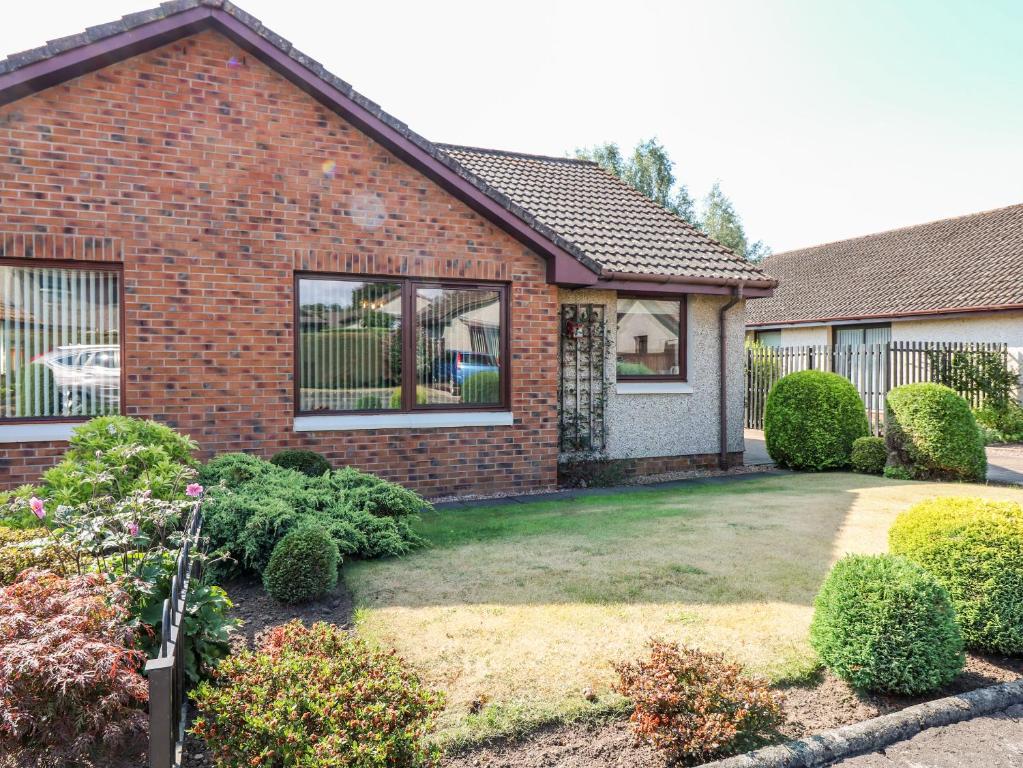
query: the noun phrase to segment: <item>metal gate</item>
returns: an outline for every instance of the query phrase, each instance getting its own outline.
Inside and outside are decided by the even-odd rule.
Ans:
[[[607,366],[608,344],[606,324],[606,310],[604,304],[562,304],[561,311],[559,354],[559,447],[562,454],[602,452],[606,445],[606,428],[605,413],[607,397]]]

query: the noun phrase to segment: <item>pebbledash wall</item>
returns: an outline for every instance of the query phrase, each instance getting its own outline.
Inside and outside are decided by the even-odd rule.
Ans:
[[[241,449],[268,455],[284,447],[305,447],[411,486],[430,496],[550,488],[556,484],[557,452],[557,288],[546,283],[543,260],[216,32],[206,31],[0,107],[0,231],[98,236],[119,240],[123,249],[126,387],[123,396],[127,415],[155,417],[196,438],[204,455]],[[507,281],[511,286],[511,426],[296,432],[293,411],[293,272],[299,270]],[[14,441],[6,424],[0,446],[0,484],[8,487],[33,480],[64,450],[61,441],[40,439],[56,426],[35,426],[35,442]]]
[[[720,447],[719,422],[720,385],[719,350],[719,311],[730,297],[694,294],[687,296],[686,382],[615,383],[616,291],[562,289],[559,293],[560,303],[604,304],[610,350],[604,372],[609,383],[606,409],[607,429],[607,454],[610,459],[627,461],[637,474],[652,474],[699,467],[717,467]],[[726,314],[728,390],[727,410],[729,463],[741,465],[744,446],[742,426],[743,402],[743,345],[744,333],[743,306],[741,302]]]

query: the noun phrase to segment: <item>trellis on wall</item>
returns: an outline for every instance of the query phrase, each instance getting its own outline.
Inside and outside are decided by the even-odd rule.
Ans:
[[[605,306],[601,304],[580,303],[561,305],[561,326],[559,350],[560,375],[559,386],[559,428],[560,450],[562,454],[599,453],[606,449],[606,426],[605,413],[607,398],[606,368],[609,351]]]

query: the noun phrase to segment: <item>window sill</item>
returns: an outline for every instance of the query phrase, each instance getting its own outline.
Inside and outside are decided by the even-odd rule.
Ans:
[[[51,441],[66,441],[70,439],[73,430],[83,422],[58,422],[46,423],[0,424],[0,443],[46,442]]]
[[[418,429],[493,426],[511,426],[514,422],[513,413],[506,411],[465,411],[449,412],[388,413],[337,415],[315,415],[297,416],[294,420],[294,428],[296,432],[361,430],[380,429]]]
[[[687,382],[655,381],[647,382],[629,381],[629,382],[616,382],[616,393],[620,395],[663,394],[692,394],[694,390],[691,384]]]

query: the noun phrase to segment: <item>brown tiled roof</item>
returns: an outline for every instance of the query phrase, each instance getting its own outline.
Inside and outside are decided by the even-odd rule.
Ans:
[[[1023,307],[1023,204],[768,256],[763,267],[781,282],[773,296],[748,303],[746,310],[747,324],[756,325],[825,320],[949,313],[1011,307]]]
[[[759,269],[591,161],[550,157],[471,147],[440,144],[436,145],[491,186],[519,205],[606,270],[643,274],[749,280],[764,280],[767,276]]]

